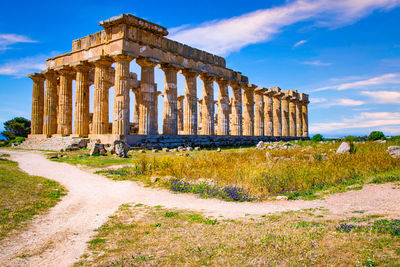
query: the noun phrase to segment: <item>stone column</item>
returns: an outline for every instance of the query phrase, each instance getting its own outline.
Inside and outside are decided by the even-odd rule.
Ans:
[[[164,91],[164,97],[163,120],[163,134],[168,135],[178,135],[177,106],[177,73],[178,69],[170,64],[162,64],[161,67],[165,74]]]
[[[278,137],[282,136],[282,118],[281,101],[282,93],[278,91],[275,91],[275,93],[273,97],[273,135]]]
[[[116,63],[115,71],[114,94],[113,116],[112,129],[112,134],[117,135],[124,136],[124,137],[130,134],[130,100],[129,91],[130,63],[133,58],[122,54],[112,57]]]
[[[254,135],[257,136],[264,136],[264,95],[265,89],[263,88],[258,88],[255,90],[254,99],[255,105],[254,126]]]
[[[290,125],[289,132],[289,136],[294,137],[296,136],[296,110],[297,94],[294,92],[293,91],[289,104],[289,127]]]
[[[302,106],[302,131],[303,129],[302,136],[304,137],[308,137],[308,103],[309,105],[308,95],[306,94],[301,94]]]
[[[45,79],[43,75],[38,73],[32,73],[34,74],[29,74],[28,77],[33,80],[32,102],[31,125],[31,135],[38,135],[43,134],[43,123],[44,101],[44,81]]]
[[[92,130],[91,134],[107,134],[109,131],[109,91],[110,85],[108,80],[109,76],[108,72],[113,62],[111,58],[106,57],[102,57],[92,63],[95,65],[94,98],[93,115]]]
[[[184,135],[197,135],[198,122],[197,105],[197,84],[196,79],[198,75],[197,73],[187,70],[183,70],[182,73],[185,77],[185,89],[184,112]]]
[[[285,92],[281,99],[282,117],[282,136],[286,136],[285,137],[289,136],[289,127],[290,129],[289,122],[289,107],[290,97],[288,94],[288,92]]]
[[[88,64],[83,63],[76,65],[72,68],[76,71],[76,79],[75,102],[74,127],[74,135],[72,136],[79,137],[84,137],[88,136],[89,132],[89,90],[90,84],[89,73],[92,68],[93,67]]]
[[[243,113],[243,135],[248,136],[253,136],[254,134],[254,89],[257,87],[252,85],[246,85],[248,86],[244,86],[243,99],[244,112]]]
[[[220,135],[229,135],[229,98],[228,87],[228,83],[227,81],[222,79],[218,79],[217,81],[219,88],[218,109],[217,130],[217,134]]]
[[[198,134],[201,130],[202,120],[202,99],[198,99],[197,101],[199,106],[198,109]]]
[[[268,90],[264,92],[264,136],[273,136],[273,101],[272,97],[274,93],[271,89],[268,89]]]
[[[133,93],[135,94],[134,105],[134,112],[133,123],[139,124],[139,103],[140,95],[139,97],[140,90],[138,89],[132,89]]]
[[[184,130],[184,100],[185,96],[179,96],[177,99],[177,128],[178,134],[182,134]]]
[[[296,137],[302,137],[302,104],[298,96],[296,103]]]
[[[48,70],[43,74],[46,80],[45,89],[44,109],[43,128],[43,134],[47,137],[49,137],[57,132],[57,109],[58,103],[57,98],[58,100],[57,93],[57,73],[53,70]]]
[[[242,99],[241,88],[240,84],[236,83],[231,83],[230,85],[232,88],[233,93],[232,96],[232,104],[231,125],[230,129],[231,131],[231,135],[240,136],[242,135]]]
[[[57,70],[60,75],[60,86],[58,98],[58,106],[57,127],[57,136],[67,136],[72,134],[72,81],[74,73],[70,67],[63,67]]]
[[[202,109],[202,135],[213,135],[214,133],[214,95],[213,80],[214,78],[205,74],[200,76],[204,84],[203,94]]]
[[[160,133],[158,131],[158,96],[160,96],[164,97],[164,95],[161,91],[157,91],[157,85],[156,83],[154,84],[155,90],[155,98],[154,102],[155,106],[155,124],[156,134]]]
[[[146,135],[152,135],[156,134],[156,130],[155,125],[156,125],[155,110],[155,96],[156,90],[154,84],[154,68],[158,63],[146,58],[141,58],[136,60],[137,64],[141,65],[141,76],[140,95],[139,118],[139,134]]]

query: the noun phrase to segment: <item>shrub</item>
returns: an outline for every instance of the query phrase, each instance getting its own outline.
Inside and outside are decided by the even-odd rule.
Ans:
[[[354,136],[348,135],[350,136],[346,136],[344,140],[345,141],[350,142],[354,142],[359,141],[359,138]]]
[[[321,134],[317,134],[312,137],[312,141],[318,142],[323,140],[323,136]]]
[[[20,136],[16,136],[18,137],[14,137],[16,138],[10,142],[14,143],[21,143],[25,141],[25,137]]]
[[[386,138],[384,134],[382,132],[378,131],[373,131],[373,133],[372,131],[368,137],[368,141],[383,140],[387,139]]]

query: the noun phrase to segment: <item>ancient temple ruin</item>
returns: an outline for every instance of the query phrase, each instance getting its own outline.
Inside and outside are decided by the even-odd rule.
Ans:
[[[249,83],[248,78],[239,72],[227,68],[224,58],[191,47],[166,38],[168,32],[166,28],[139,18],[129,14],[124,14],[99,22],[104,30],[73,41],[71,52],[48,59],[46,70],[28,75],[33,81],[32,116],[32,125],[30,138],[46,138],[59,136],[87,137],[109,143],[116,139],[122,139],[131,144],[155,135],[182,137],[190,136],[193,140],[200,136],[220,136],[219,140],[228,139],[234,136],[240,139],[262,140],[299,139],[308,138],[308,95],[294,90],[283,91],[278,87],[266,88]],[[159,92],[154,81],[154,69],[157,65],[165,74],[164,92]],[[185,76],[185,89],[183,97],[177,95],[177,76],[178,72]],[[114,86],[113,114],[111,124],[109,120],[109,90]],[[140,82],[136,74],[130,72],[130,64],[134,59],[141,68]],[[134,92],[134,119],[130,120],[130,91]],[[197,78],[201,79],[204,85],[202,100],[198,99]],[[94,98],[89,100],[89,87],[94,83]],[[157,104],[158,97],[163,97],[164,102],[162,111]],[[75,79],[75,103],[72,103],[72,84]],[[162,113],[162,127],[158,130],[157,116]],[[214,81],[218,86],[218,96],[214,96]],[[89,110],[89,101],[93,101],[93,114]],[[233,95],[229,96],[228,85],[231,89]]]

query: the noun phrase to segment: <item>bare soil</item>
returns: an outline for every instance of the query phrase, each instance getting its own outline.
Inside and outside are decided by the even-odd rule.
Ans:
[[[210,216],[230,218],[236,218],[248,215],[261,215],[292,210],[311,209],[325,209],[325,218],[338,218],[354,216],[354,211],[361,211],[368,214],[384,214],[390,217],[400,216],[400,191],[397,185],[393,184],[365,185],[362,190],[352,191],[330,195],[324,199],[309,201],[300,200],[290,201],[268,201],[256,203],[242,203],[226,202],[214,199],[202,199],[190,194],[176,194],[166,190],[145,188],[132,181],[114,181],[68,164],[49,161],[39,152],[6,151],[11,155],[11,160],[17,161],[21,169],[31,175],[37,175],[58,181],[69,191],[59,204],[51,209],[49,213],[35,218],[28,228],[20,234],[12,235],[0,244],[0,266],[71,266],[85,252],[88,242],[94,234],[94,230],[101,226],[118,208],[123,203],[140,203],[151,206],[162,206],[166,208],[186,209],[204,213]]]

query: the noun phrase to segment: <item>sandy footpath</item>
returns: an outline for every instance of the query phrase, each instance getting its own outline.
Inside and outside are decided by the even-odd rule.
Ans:
[[[107,221],[108,217],[114,213],[121,204],[134,202],[152,206],[160,205],[167,208],[187,209],[201,212],[213,216],[223,216],[227,218],[235,218],[242,217],[248,214],[259,215],[290,210],[296,210],[312,208],[321,208],[328,209],[331,216],[342,216],[356,210],[363,210],[372,213],[388,214],[395,217],[400,215],[400,190],[392,184],[372,185],[367,185],[361,190],[330,195],[323,200],[305,201],[300,200],[292,201],[269,201],[257,203],[240,203],[226,202],[213,199],[201,199],[195,196],[187,194],[174,194],[167,190],[145,188],[133,182],[127,181],[114,181],[78,168],[68,164],[49,161],[41,154],[37,152],[5,151],[0,151],[11,155],[11,159],[18,162],[21,169],[30,174],[41,176],[58,181],[69,190],[68,194],[54,207],[45,215],[37,217],[23,233],[4,240],[0,245],[0,266],[71,266],[86,251],[87,243],[95,233],[94,230]],[[18,258],[17,255],[30,255],[30,257]]]

